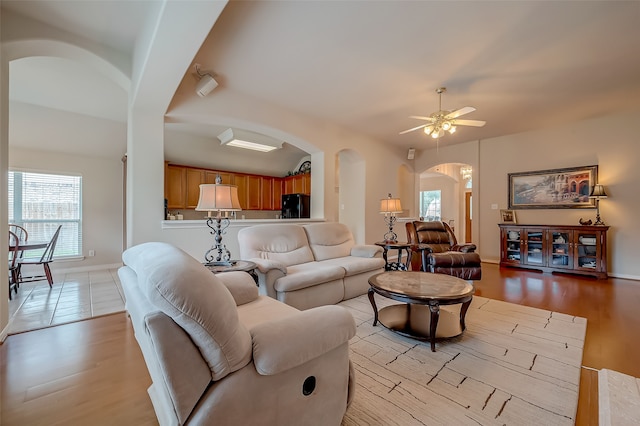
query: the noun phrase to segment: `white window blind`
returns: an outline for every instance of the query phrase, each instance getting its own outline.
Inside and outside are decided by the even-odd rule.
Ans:
[[[54,258],[78,256],[82,255],[82,210],[81,206],[82,178],[78,176],[25,172],[21,171],[9,171],[9,186],[8,190],[9,198],[9,222],[20,225],[27,229],[29,241],[49,241],[59,225],[62,225],[54,254]],[[41,255],[35,251],[30,251],[27,256],[34,257]]]

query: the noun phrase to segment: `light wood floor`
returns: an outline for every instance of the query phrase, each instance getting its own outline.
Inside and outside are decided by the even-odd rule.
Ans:
[[[5,425],[157,425],[151,403],[146,392],[150,379],[127,316],[121,313],[89,320],[10,336],[0,348],[0,424]],[[595,369],[607,368],[640,378],[640,365],[637,361],[640,345],[638,334],[640,327],[640,282],[618,279],[598,280],[565,275],[552,275],[513,269],[500,269],[497,265],[483,264],[483,279],[476,283],[476,295],[584,317],[588,320],[583,366]],[[598,425],[597,371],[582,369],[577,425]]]

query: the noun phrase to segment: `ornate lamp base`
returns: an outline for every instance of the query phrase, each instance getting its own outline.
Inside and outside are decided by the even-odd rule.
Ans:
[[[209,217],[207,220],[207,226],[212,230],[210,233],[215,236],[216,243],[206,252],[204,257],[206,262],[205,265],[210,266],[228,266],[232,265],[230,252],[225,245],[221,243],[223,235],[230,224],[229,218],[222,218],[219,212],[217,218]]]
[[[601,219],[599,211],[599,199],[596,199],[596,205],[597,209],[596,222],[593,224],[599,226],[604,226],[605,224]]]
[[[384,234],[384,241],[387,242],[393,242],[393,243],[397,242],[397,234],[393,231],[393,227],[397,219],[396,219],[395,215],[391,215],[389,216],[385,216],[384,219],[389,228],[388,232]]]

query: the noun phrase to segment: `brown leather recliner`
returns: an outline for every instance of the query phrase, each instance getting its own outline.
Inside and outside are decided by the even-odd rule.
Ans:
[[[476,246],[472,244],[466,244],[458,245],[455,235],[447,223],[437,221],[427,222],[415,221],[406,223],[407,240],[411,246],[411,269],[415,271],[421,270],[426,272],[441,273],[468,280],[479,280],[481,276],[481,263],[480,256],[475,252]]]

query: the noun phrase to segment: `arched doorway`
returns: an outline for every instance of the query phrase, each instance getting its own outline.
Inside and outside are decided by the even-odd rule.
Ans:
[[[470,165],[461,163],[444,163],[432,167],[420,173],[418,193],[419,192],[418,214],[425,220],[440,220],[446,222],[452,227],[458,241],[470,242],[472,237],[472,191],[473,185],[472,178],[473,170]]]

